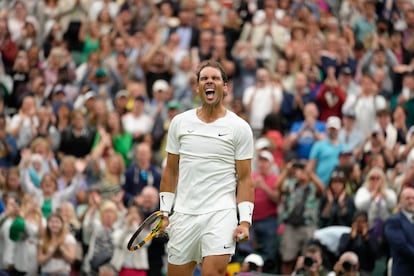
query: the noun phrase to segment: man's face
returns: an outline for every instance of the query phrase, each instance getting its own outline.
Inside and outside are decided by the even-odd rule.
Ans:
[[[401,198],[400,200],[401,208],[402,208],[408,212],[413,213],[414,215],[414,189],[412,188],[405,188],[401,194]]]
[[[212,67],[206,67],[201,70],[199,78],[198,92],[202,100],[205,104],[214,106],[219,104],[223,99],[227,90],[227,86],[224,82],[219,69]]]
[[[339,133],[337,129],[336,128],[330,127],[329,129],[328,127],[327,134],[330,140],[333,140],[337,138],[338,137],[338,133]]]

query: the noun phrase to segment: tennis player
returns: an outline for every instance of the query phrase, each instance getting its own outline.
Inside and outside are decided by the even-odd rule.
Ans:
[[[202,275],[225,275],[228,262],[235,251],[236,241],[249,240],[249,229],[252,220],[254,188],[251,176],[251,161],[254,149],[252,132],[248,123],[226,108],[223,101],[228,89],[226,75],[221,65],[214,61],[207,61],[201,64],[197,73],[198,91],[202,102],[201,106],[175,116],[170,125],[166,149],[168,153],[166,164],[161,181],[160,194],[160,209],[164,214],[164,228],[170,237],[167,248],[168,258],[168,276],[191,276],[197,264],[202,263]],[[168,217],[173,208],[174,213]]]

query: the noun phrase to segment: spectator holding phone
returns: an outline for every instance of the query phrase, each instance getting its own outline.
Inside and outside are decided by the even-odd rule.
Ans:
[[[336,263],[332,272],[328,273],[328,276],[356,276],[360,275],[359,268],[359,260],[358,255],[351,251],[347,251],[342,254],[339,259]]]
[[[314,172],[305,170],[306,164],[302,161],[300,162],[289,162],[277,180],[275,185],[278,190],[286,196],[285,205],[285,212],[281,214],[281,220],[284,222],[285,226],[281,239],[280,252],[282,260],[281,273],[288,274],[292,272],[298,255],[303,249],[303,244],[313,237],[314,232],[317,228],[319,207],[318,207],[319,197],[322,195],[324,188],[323,184]]]
[[[368,214],[362,211],[355,214],[351,228],[351,232],[343,234],[340,239],[338,249],[339,254],[343,254],[348,251],[355,252],[359,259],[359,264],[361,275],[370,275],[374,269],[377,256],[377,247],[375,239],[371,236],[369,232],[368,221]]]
[[[321,247],[314,243],[310,242],[305,249],[304,254],[297,259],[295,271],[292,275],[296,275],[296,273],[307,276],[325,276],[328,274],[328,270],[324,267],[323,262],[323,252]]]

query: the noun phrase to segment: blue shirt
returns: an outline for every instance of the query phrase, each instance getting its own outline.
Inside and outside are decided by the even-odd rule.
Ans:
[[[346,148],[346,144],[339,143],[338,145],[334,145],[328,140],[322,140],[314,143],[314,144],[311,150],[309,158],[317,160],[316,170],[316,174],[327,187],[331,175],[333,171],[339,162],[338,158],[341,151]]]
[[[304,130],[298,139],[296,145],[296,157],[299,159],[309,159],[309,155],[312,147],[313,145],[316,141],[314,134],[311,130]],[[315,121],[314,126],[314,130],[318,132],[325,132],[326,128],[326,126],[324,122],[319,121]],[[292,125],[290,133],[297,133],[301,130],[304,123],[304,121],[300,121],[302,122],[296,122]]]

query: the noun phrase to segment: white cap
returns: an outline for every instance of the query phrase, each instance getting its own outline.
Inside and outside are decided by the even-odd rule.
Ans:
[[[90,99],[92,98],[96,98],[97,95],[96,94],[94,91],[88,91],[88,92],[84,94],[84,98],[85,102]]]
[[[341,129],[341,121],[339,117],[333,116],[329,116],[331,117],[328,117],[326,125],[327,128],[334,128],[338,130]]]
[[[258,267],[262,267],[264,265],[264,261],[262,257],[260,255],[256,254],[250,254],[244,259],[244,263],[252,263],[258,266]]]
[[[163,92],[168,90],[169,86],[168,82],[162,79],[160,79],[156,80],[153,84],[152,89],[154,91],[163,91]]]
[[[260,151],[258,155],[259,155],[259,158],[263,158],[267,160],[272,163],[273,163],[274,159],[272,153],[270,151],[266,150],[261,150],[263,151]]]
[[[267,148],[271,148],[272,146],[272,144],[270,140],[266,138],[262,137],[262,138],[257,139],[255,145],[255,149],[258,150],[264,149]]]

